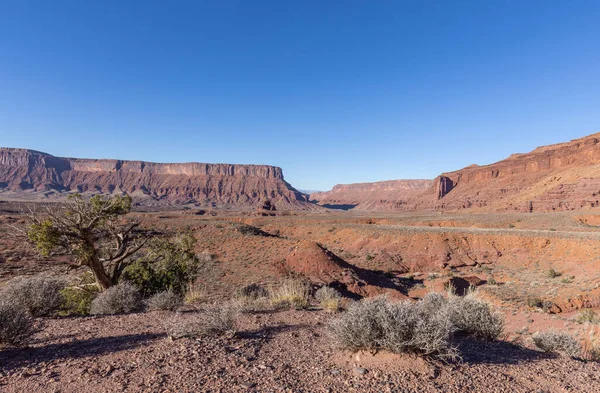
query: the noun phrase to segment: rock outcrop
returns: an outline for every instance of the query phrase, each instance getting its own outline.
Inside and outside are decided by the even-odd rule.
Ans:
[[[313,208],[306,195],[301,193],[285,182],[281,168],[264,165],[244,165],[189,163],[165,164],[137,161],[130,161],[107,159],[83,159],[56,157],[45,153],[23,149],[0,148],[0,190],[18,192],[42,193],[52,191],[59,193],[65,192],[98,193],[126,192],[142,203],[153,204],[162,204],[194,203],[205,206],[255,207],[261,206],[268,200],[275,206],[282,209],[308,209]]]
[[[430,189],[434,184],[432,180],[391,180],[381,182],[348,184],[348,185],[341,184],[334,186],[331,191],[314,193],[310,195],[310,199],[320,205],[336,209],[349,210],[349,209],[362,210],[415,210],[419,203],[417,196]]]
[[[600,134],[595,134],[569,142],[541,147],[525,154],[513,154],[508,158],[493,164],[482,166],[473,165],[457,171],[442,174],[436,178],[433,190],[424,195],[424,199],[434,200],[433,205],[434,209],[453,209],[476,208],[498,211],[508,210],[531,211],[575,210],[600,207]]]
[[[330,191],[311,194],[310,199],[323,206],[341,209],[406,211],[425,210],[455,210],[468,209],[486,211],[520,211],[524,212],[591,209],[600,208],[600,133],[564,143],[541,147],[525,154],[514,154],[504,160],[485,166],[472,165],[460,170],[444,173],[433,180],[397,180],[373,183],[337,185]]]

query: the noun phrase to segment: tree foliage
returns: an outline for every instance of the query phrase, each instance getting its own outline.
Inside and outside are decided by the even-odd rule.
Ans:
[[[125,279],[137,286],[144,296],[148,296],[165,291],[171,291],[178,295],[184,295],[188,285],[195,277],[200,267],[200,262],[194,251],[196,240],[191,233],[187,232],[178,235],[173,239],[154,238],[149,242],[146,255],[138,259],[126,268],[123,274]]]
[[[124,270],[132,261],[132,256],[142,248],[148,239],[146,233],[138,229],[140,223],[127,221],[123,218],[131,209],[131,198],[127,195],[110,197],[97,195],[88,200],[76,193],[66,203],[46,205],[43,212],[31,211],[28,216],[32,222],[27,231],[28,238],[35,245],[42,255],[70,255],[74,257],[75,266],[86,266],[90,268],[100,289],[104,290],[117,284]]]

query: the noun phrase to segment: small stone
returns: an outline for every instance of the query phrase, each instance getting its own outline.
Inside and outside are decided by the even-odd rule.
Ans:
[[[360,375],[364,375],[368,372],[367,369],[360,367],[355,367],[354,371],[356,371],[354,372]]]

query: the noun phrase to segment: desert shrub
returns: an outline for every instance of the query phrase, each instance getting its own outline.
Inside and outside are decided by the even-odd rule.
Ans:
[[[61,279],[53,277],[43,277],[38,276],[34,277],[22,277],[11,280],[3,289],[0,296],[8,302],[13,303],[26,310],[35,317],[44,316],[48,315],[58,310],[62,303],[63,299],[60,291],[65,285],[65,281]]]
[[[558,272],[552,268],[546,271],[546,276],[549,278],[555,278],[561,276],[561,274],[562,273]]]
[[[337,290],[328,286],[324,286],[315,291],[315,298],[319,303],[321,307],[327,310],[332,311],[337,311],[340,309],[342,296]]]
[[[131,263],[123,272],[123,278],[136,286],[145,297],[161,292],[169,290],[183,296],[190,283],[194,280],[200,268],[200,261],[194,250],[196,240],[190,233],[179,235],[173,239],[154,239],[150,242],[147,255]]]
[[[235,332],[238,313],[237,308],[228,303],[220,305],[215,305],[204,309],[193,315],[178,315],[170,319],[165,322],[165,327],[168,337],[175,339],[186,337],[200,337],[210,335],[222,335],[231,332]]]
[[[177,294],[170,290],[157,293],[145,301],[146,305],[149,310],[168,310],[173,311],[183,304],[183,300],[181,296]]]
[[[90,311],[91,314],[117,314],[128,313],[139,310],[142,304],[140,294],[137,287],[127,282],[122,282],[115,286],[109,288],[105,291],[101,293],[92,301]]]
[[[448,307],[442,307],[433,313],[433,303],[403,301],[396,303],[390,302],[383,296],[354,303],[349,306],[348,310],[330,321],[327,331],[333,345],[340,349],[353,351],[364,350],[386,350],[397,353],[410,352],[452,359],[457,358],[457,350],[450,344],[450,339],[453,329],[451,318]]]
[[[581,357],[586,360],[599,361],[600,359],[600,329],[596,326],[591,326],[586,335],[582,346],[582,350]]]
[[[30,338],[36,331],[36,325],[34,320],[30,313],[18,303],[15,303],[4,299],[0,304],[0,345],[12,345],[19,346],[27,343]]]
[[[540,332],[536,332],[532,337],[534,343],[537,347],[545,352],[551,353],[555,353],[572,357],[577,357],[581,352],[581,346],[578,341],[568,334],[550,330],[552,331]]]
[[[260,312],[270,310],[272,309],[272,305],[269,299],[269,291],[265,288],[258,284],[252,283],[241,288],[234,294],[232,303],[240,312],[247,313]]]
[[[504,329],[504,316],[500,313],[494,312],[488,303],[475,297],[474,292],[463,297],[453,296],[450,300],[452,320],[457,332],[487,340],[496,340],[502,333]]]
[[[269,298],[269,293],[267,289],[260,285],[255,283],[252,283],[241,288],[235,293],[234,297],[237,299],[241,299],[256,300],[262,298]]]
[[[575,318],[575,321],[580,324],[587,323],[593,324],[600,323],[600,319],[596,313],[596,312],[590,309],[584,309],[577,314]]]
[[[542,308],[543,306],[543,301],[539,298],[528,298],[527,300],[527,304],[529,307],[536,308]]]
[[[296,309],[303,309],[309,306],[310,289],[308,284],[302,281],[293,279],[289,279],[284,281],[271,292],[271,303],[277,307],[292,307]]]
[[[77,287],[65,287],[60,291],[62,298],[59,314],[64,316],[71,315],[89,315],[92,302],[97,293],[98,292],[88,289],[84,289]]]

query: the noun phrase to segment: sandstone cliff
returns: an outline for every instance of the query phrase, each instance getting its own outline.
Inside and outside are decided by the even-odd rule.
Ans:
[[[136,200],[151,204],[162,203],[195,203],[206,206],[254,207],[269,199],[279,208],[307,209],[312,207],[306,196],[285,182],[281,168],[264,165],[242,165],[194,163],[170,164],[104,159],[83,159],[56,157],[45,153],[23,149],[0,148],[0,190],[31,193],[48,191],[63,192],[68,191],[100,193],[127,192]]]
[[[391,180],[381,182],[348,184],[348,185],[341,184],[334,186],[331,191],[314,193],[310,195],[310,200],[327,207],[346,210],[350,209],[363,210],[415,210],[419,204],[418,196],[429,189],[433,186],[433,180]]]
[[[465,209],[487,211],[541,211],[572,210],[600,208],[600,133],[571,141],[538,148],[527,154],[514,154],[504,160],[485,166],[472,165],[460,170],[442,174],[433,180],[401,180],[343,185],[337,185],[330,191],[311,194],[310,199],[321,205],[341,209],[413,211],[418,210],[456,210]]]
[[[540,147],[527,154],[514,154],[508,158],[493,164],[482,166],[470,166],[461,170],[445,173],[436,178],[434,187],[423,198],[433,201],[433,208],[441,209],[479,208],[483,210],[494,210],[541,211],[585,209],[599,207],[600,193],[600,133],[564,143]]]

